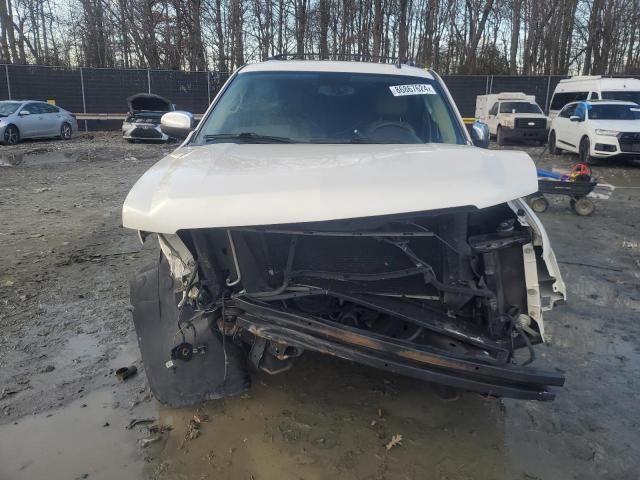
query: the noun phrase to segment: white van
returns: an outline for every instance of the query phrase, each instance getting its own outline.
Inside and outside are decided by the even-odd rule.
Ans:
[[[505,92],[501,93],[477,96],[475,117],[488,125],[490,134],[496,137],[498,145],[503,145],[507,141],[535,141],[545,143],[547,136],[547,118],[537,104],[534,95],[528,95],[522,92]]]
[[[574,77],[560,81],[555,89],[550,103],[548,115],[550,119],[554,118],[565,105],[575,101],[596,100],[600,99],[630,101],[640,104],[640,80],[632,78],[616,78],[597,76],[574,76]]]

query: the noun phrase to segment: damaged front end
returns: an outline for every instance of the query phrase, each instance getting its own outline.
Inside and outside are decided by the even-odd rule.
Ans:
[[[175,234],[159,236],[163,256],[159,267],[134,280],[132,291],[135,323],[153,391],[160,400],[171,405],[185,405],[242,391],[249,385],[245,362],[272,374],[287,370],[305,350],[313,350],[407,376],[488,395],[549,401],[555,397],[548,387],[564,385],[564,377],[553,370],[540,370],[529,365],[536,358],[534,345],[545,340],[542,313],[564,298],[564,289],[551,248],[545,245],[546,234],[524,203],[518,200],[486,208],[466,207],[344,220],[258,226],[180,230]],[[158,282],[157,294],[139,294],[155,289],[154,281]]]

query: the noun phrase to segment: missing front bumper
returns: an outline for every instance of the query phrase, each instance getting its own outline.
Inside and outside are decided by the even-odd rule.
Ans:
[[[454,357],[435,350],[346,326],[339,326],[315,317],[289,312],[255,300],[235,298],[233,304],[245,312],[236,319],[237,326],[260,338],[294,347],[329,354],[369,366],[422,380],[441,384],[486,395],[528,400],[551,401],[556,395],[547,388],[553,386],[558,387],[564,385],[564,377],[556,372],[509,364],[490,364],[471,359]]]

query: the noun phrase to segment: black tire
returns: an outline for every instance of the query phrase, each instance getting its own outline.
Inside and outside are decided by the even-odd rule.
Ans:
[[[551,154],[554,155],[560,155],[563,151],[557,147],[556,144],[556,135],[555,131],[551,131],[548,142],[548,148]]]
[[[572,199],[570,203],[572,209],[577,215],[582,216],[588,216],[592,215],[596,208],[595,203],[588,198],[584,197],[581,197],[577,199]]]
[[[541,196],[536,196],[529,198],[527,202],[534,212],[538,213],[542,213],[546,211],[549,206],[549,202],[544,196],[540,195]]]
[[[71,139],[73,133],[71,125],[67,122],[63,122],[60,129],[60,138],[63,140],[67,140]]]
[[[504,134],[502,132],[502,128],[499,126],[498,125],[496,138],[497,140],[497,144],[500,146],[504,146],[505,144]]]
[[[3,141],[2,143],[6,145],[14,145],[20,142],[20,136],[19,129],[14,125],[10,125],[5,128],[5,131],[2,139]]]
[[[590,155],[590,142],[589,138],[585,136],[581,139],[579,147],[579,159],[581,163],[592,165],[596,164],[596,162]]]

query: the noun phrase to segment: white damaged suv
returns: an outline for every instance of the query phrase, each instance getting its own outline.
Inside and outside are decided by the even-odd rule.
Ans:
[[[512,151],[490,151],[473,145],[487,145],[487,125],[474,125],[470,136],[444,83],[434,72],[405,65],[357,62],[272,60],[240,68],[226,83],[196,128],[190,113],[170,111],[161,119],[164,133],[185,139],[182,145],[147,171],[130,191],[123,208],[123,226],[137,230],[143,240],[155,232],[162,251],[159,261],[140,272],[131,283],[133,316],[143,360],[152,391],[161,402],[178,407],[241,392],[250,385],[249,367],[272,373],[285,372],[306,349],[321,352],[417,379],[490,395],[541,400],[555,398],[549,387],[564,385],[561,373],[532,366],[536,344],[544,341],[543,313],[564,299],[565,289],[546,231],[522,198],[537,191],[536,168],[527,153]]]

